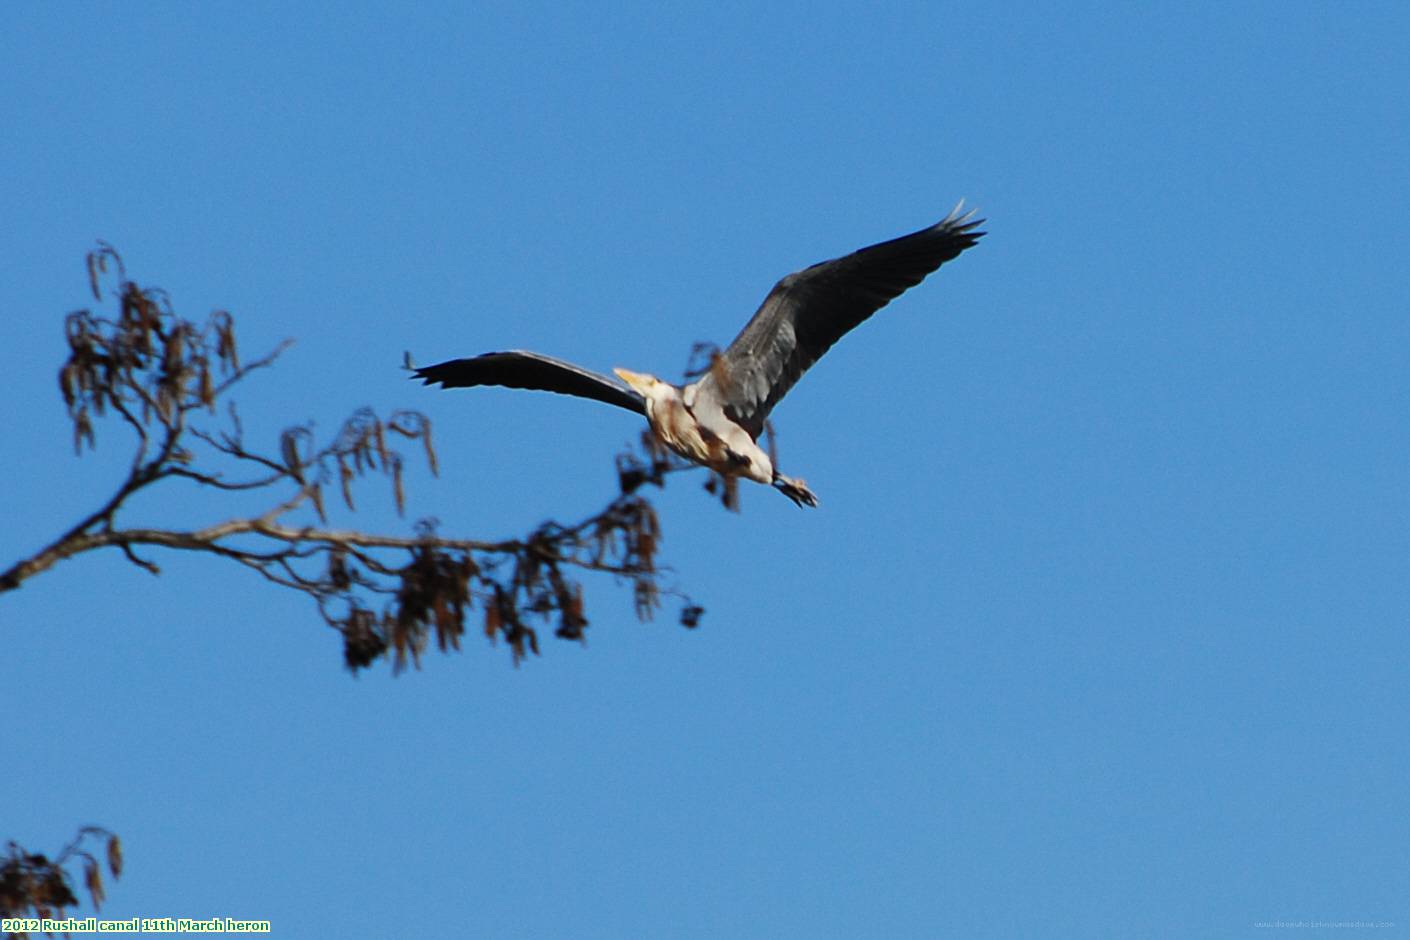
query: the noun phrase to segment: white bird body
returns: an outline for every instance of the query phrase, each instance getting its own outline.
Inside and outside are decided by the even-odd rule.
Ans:
[[[700,395],[700,381],[680,388],[649,375],[615,367],[614,373],[643,396],[647,420],[656,437],[683,458],[727,476],[741,476],[768,485],[778,480],[769,456],[741,426],[729,418],[713,397]]]

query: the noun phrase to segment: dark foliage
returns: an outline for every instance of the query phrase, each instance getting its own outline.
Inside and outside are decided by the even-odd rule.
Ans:
[[[71,869],[81,866],[83,886],[94,909],[100,909],[105,896],[102,868],[106,867],[113,878],[121,877],[123,862],[121,842],[117,836],[101,828],[89,826],[81,829],[73,840],[52,858],[40,853],[32,853],[13,841],[9,842],[5,853],[0,856],[0,917],[13,918],[64,919],[67,910],[80,904],[74,889],[75,877]],[[100,863],[90,846],[95,842],[103,845],[104,865]],[[12,932],[9,936],[26,937],[25,932]]]

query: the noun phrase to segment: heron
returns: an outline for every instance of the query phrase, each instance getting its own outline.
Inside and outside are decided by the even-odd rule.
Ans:
[[[621,381],[537,351],[512,350],[456,359],[413,370],[413,377],[448,389],[488,385],[547,391],[595,400],[643,415],[656,438],[681,457],[728,477],[741,477],[774,487],[800,506],[817,506],[817,498],[802,479],[784,476],[757,442],[770,413],[811,365],[846,334],[894,299],[973,245],[984,235],[974,211],[963,213],[963,200],[950,214],[931,226],[792,273],[778,281],[749,322],[697,380],[681,386],[623,367],[612,370]]]

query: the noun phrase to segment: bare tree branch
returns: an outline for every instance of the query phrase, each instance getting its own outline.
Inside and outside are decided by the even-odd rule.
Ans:
[[[154,575],[160,568],[141,549],[196,551],[228,560],[312,599],[323,622],[342,633],[345,664],[354,672],[388,656],[397,670],[419,662],[433,634],[440,650],[458,649],[471,611],[482,610],[484,635],[508,643],[515,663],[539,648],[536,625],[553,625],[556,637],[583,641],[586,627],[583,586],[568,573],[607,575],[630,584],[638,618],[651,619],[665,594],[682,598],[681,624],[696,626],[703,609],[664,584],[656,558],[662,534],[656,512],[640,490],[685,467],[646,432],[640,449],[618,457],[619,493],[603,509],[568,526],[548,521],[523,538],[496,540],[443,537],[435,520],[421,520],[410,535],[388,535],[327,527],[326,493],[333,487],[348,510],[353,512],[355,483],[372,473],[389,479],[399,513],[405,510],[404,457],[389,443],[396,438],[419,444],[433,474],[438,470],[429,419],[414,411],[397,411],[384,418],[365,408],[348,418],[329,442],[318,444],[311,425],[295,425],[281,432],[274,455],[251,448],[229,393],[254,372],[273,365],[289,340],[262,357],[242,363],[237,353],[233,317],[218,310],[202,326],[178,317],[163,291],[134,285],[115,250],[102,243],[88,258],[89,285],[99,300],[109,267],[117,272],[115,317],[82,310],[69,315],[64,326],[70,354],[58,373],[60,390],[70,415],[77,452],[96,443],[94,418],[114,411],[135,437],[129,472],[106,501],[47,545],[0,573],[0,593],[13,590],[67,558],[97,549],[118,548],[128,560]],[[132,496],[169,479],[182,479],[214,492],[270,493],[265,510],[188,530],[119,524]],[[708,485],[732,509],[738,502],[731,482],[713,478]],[[320,525],[301,524],[292,518],[311,509]]]

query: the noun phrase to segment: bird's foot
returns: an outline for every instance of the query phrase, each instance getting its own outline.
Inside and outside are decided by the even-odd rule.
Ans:
[[[803,480],[787,477],[775,472],[773,486],[799,506],[817,507],[818,502],[817,497],[806,485]]]

